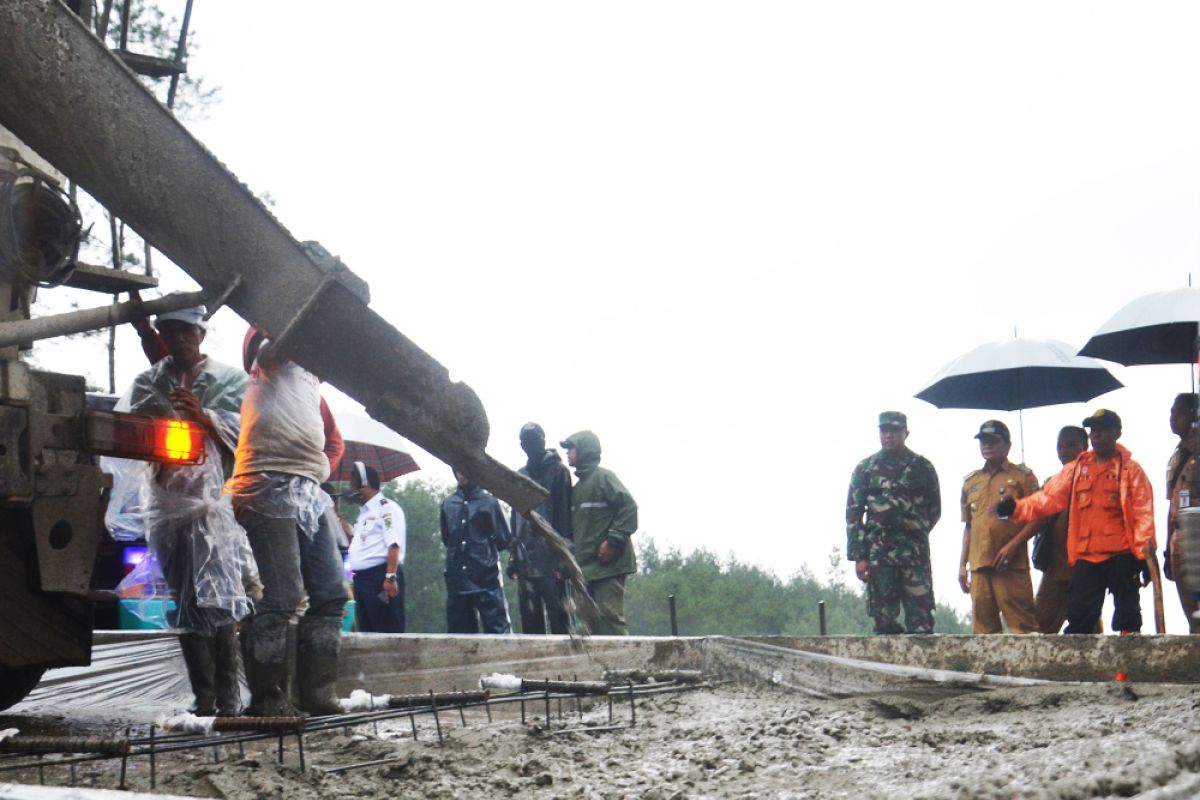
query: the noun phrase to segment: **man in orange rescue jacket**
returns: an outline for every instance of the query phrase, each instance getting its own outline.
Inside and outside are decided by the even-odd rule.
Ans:
[[[1068,464],[1037,493],[1019,500],[1009,497],[997,504],[998,515],[1011,516],[1015,521],[1030,522],[1069,508],[1068,557],[1072,570],[1067,603],[1067,634],[1092,634],[1100,615],[1106,590],[1113,592],[1115,608],[1111,627],[1123,634],[1140,631],[1141,623],[1139,575],[1144,571],[1147,548],[1155,548],[1153,496],[1148,477],[1126,448],[1116,443],[1121,434],[1121,418],[1113,411],[1101,409],[1083,421],[1093,447]]]

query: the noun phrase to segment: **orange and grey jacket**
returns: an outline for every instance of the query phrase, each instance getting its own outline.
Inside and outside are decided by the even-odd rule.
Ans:
[[[1089,514],[1093,522],[1098,522],[1087,537],[1080,529],[1085,512],[1083,505],[1095,499],[1088,490],[1093,478],[1109,466],[1097,464],[1093,451],[1087,451],[1065,466],[1060,473],[1049,479],[1043,489],[1028,497],[1018,500],[1012,519],[1021,522],[1031,522],[1071,507],[1067,539],[1068,561],[1073,565],[1080,559],[1091,561],[1101,560],[1127,551],[1137,558],[1143,558],[1145,543],[1155,546],[1155,532],[1152,489],[1144,471],[1123,445],[1116,445],[1120,461],[1117,498],[1121,512],[1117,520],[1104,520],[1100,514]]]

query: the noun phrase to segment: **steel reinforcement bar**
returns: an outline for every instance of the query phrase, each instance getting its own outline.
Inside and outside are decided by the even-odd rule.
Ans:
[[[150,757],[152,768],[157,757],[168,753],[241,744],[271,739],[279,740],[281,761],[284,735],[296,735],[303,765],[303,737],[310,734],[405,718],[415,721],[416,716],[428,715],[438,719],[438,714],[468,708],[484,708],[491,719],[490,709],[496,706],[518,704],[544,705],[548,725],[552,702],[578,700],[579,694],[558,694],[545,691],[534,693],[515,693],[442,705],[436,702],[422,707],[390,708],[377,711],[309,718],[299,725],[292,718],[285,718],[282,725],[262,725],[271,720],[243,718],[230,727],[237,729],[219,736],[199,736],[195,734],[158,734],[153,726],[148,737],[126,737],[118,741],[127,744],[126,752],[90,753],[49,760],[28,761],[26,757],[29,753],[0,753],[0,772],[68,766],[103,760]],[[630,702],[631,722],[636,721],[635,698],[708,688],[729,683],[724,680],[714,682],[615,686],[609,692],[609,721],[612,722],[612,700],[623,700]],[[611,725],[589,729],[583,728],[565,729],[564,732],[592,732],[618,729]],[[62,750],[43,749],[38,752],[80,752],[69,748],[78,746],[59,738],[59,743],[67,745]],[[439,721],[439,743],[442,738]],[[461,697],[469,693],[455,693]]]

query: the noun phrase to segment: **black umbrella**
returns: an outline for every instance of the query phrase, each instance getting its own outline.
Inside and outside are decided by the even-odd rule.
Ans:
[[[1065,343],[1052,340],[1013,339],[981,345],[946,365],[916,396],[940,408],[984,409],[1012,411],[1064,403],[1083,402],[1123,386],[1105,367],[1094,360],[1073,355],[1075,349]]]
[[[1125,305],[1098,330],[1080,351],[1079,355],[1108,360],[1126,365],[1189,364],[1196,360],[1196,343],[1200,318],[1200,290],[1189,287],[1142,296]]]
[[[940,408],[981,409],[1011,411],[1065,403],[1083,402],[1123,386],[1100,362],[1075,355],[1073,346],[1054,340],[1015,339],[980,345],[946,365],[915,396]],[[1024,460],[1023,416],[1021,422],[1021,447]]]
[[[1195,388],[1194,365],[1200,352],[1200,290],[1188,287],[1143,296],[1131,301],[1110,318],[1080,350],[1080,355],[1096,357],[1128,365],[1188,364]],[[1157,559],[1153,550],[1148,550],[1146,557],[1154,586],[1156,631],[1165,633],[1162,583]],[[1185,552],[1200,550],[1200,541],[1185,540]],[[1187,535],[1182,527],[1175,535]],[[1200,422],[1200,407],[1196,413]]]

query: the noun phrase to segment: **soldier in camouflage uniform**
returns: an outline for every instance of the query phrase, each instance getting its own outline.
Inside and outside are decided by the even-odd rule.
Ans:
[[[853,472],[847,500],[847,557],[856,564],[856,574],[867,586],[867,606],[878,634],[933,633],[935,603],[932,586],[929,533],[941,516],[940,487],[935,469],[928,460],[908,449],[905,443],[908,436],[906,416],[902,412],[886,411],[878,415],[881,450],[860,462]],[[905,629],[898,624],[902,605],[905,613]]]

